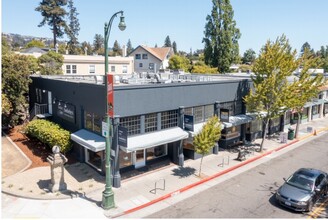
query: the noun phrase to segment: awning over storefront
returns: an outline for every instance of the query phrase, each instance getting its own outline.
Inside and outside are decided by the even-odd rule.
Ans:
[[[96,152],[100,151],[105,150],[105,138],[94,133],[88,131],[84,129],[82,129],[72,134],[71,135],[71,140],[92,151]]]
[[[194,131],[186,131],[191,135],[188,137],[193,137],[199,133],[202,129],[203,127],[206,123],[207,122],[204,122],[200,123],[194,124]],[[222,129],[224,128],[223,126]]]
[[[227,128],[234,126],[240,125],[243,124],[250,122],[254,120],[253,117],[247,115],[241,114],[242,115],[238,115],[230,116],[229,118],[229,122],[223,122],[224,126]]]
[[[174,127],[176,128],[172,128],[154,132],[128,137],[128,146],[125,150],[125,148],[120,148],[126,152],[130,152],[134,151],[153,147],[173,142],[188,138],[188,133],[180,128],[178,127]]]

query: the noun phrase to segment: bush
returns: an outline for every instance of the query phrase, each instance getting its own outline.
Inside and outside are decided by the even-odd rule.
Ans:
[[[26,126],[25,131],[26,134],[32,137],[34,137],[51,148],[56,145],[60,147],[60,152],[64,153],[68,152],[71,148],[72,144],[70,140],[70,132],[65,130],[59,126],[59,125],[49,121],[45,120],[33,120]]]

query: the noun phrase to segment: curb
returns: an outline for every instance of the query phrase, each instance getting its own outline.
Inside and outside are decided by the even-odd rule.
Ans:
[[[167,194],[151,201],[141,205],[128,210],[124,211],[121,213],[111,216],[111,218],[116,218],[121,216],[126,215],[144,208],[164,200],[177,195],[194,187],[206,182],[223,175],[238,168],[248,164],[252,162],[262,158],[275,152],[277,152],[291,145],[303,140],[312,136],[316,136],[313,133],[294,140],[275,149],[266,152],[254,157],[240,163],[227,169],[205,178],[201,180],[186,186],[182,188]],[[328,130],[328,127],[325,128],[317,130],[317,133],[322,132],[326,130]]]

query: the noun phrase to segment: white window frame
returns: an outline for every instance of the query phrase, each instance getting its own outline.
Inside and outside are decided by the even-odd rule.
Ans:
[[[89,74],[95,74],[96,72],[96,66],[94,65],[89,65]],[[92,70],[93,70],[93,71],[92,72]]]
[[[66,64],[66,74],[77,74],[77,65],[71,64]]]

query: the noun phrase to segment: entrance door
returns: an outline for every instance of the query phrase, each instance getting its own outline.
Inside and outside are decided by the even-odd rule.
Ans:
[[[145,150],[143,149],[141,150],[137,150],[135,153],[135,168],[139,168],[145,166]]]

